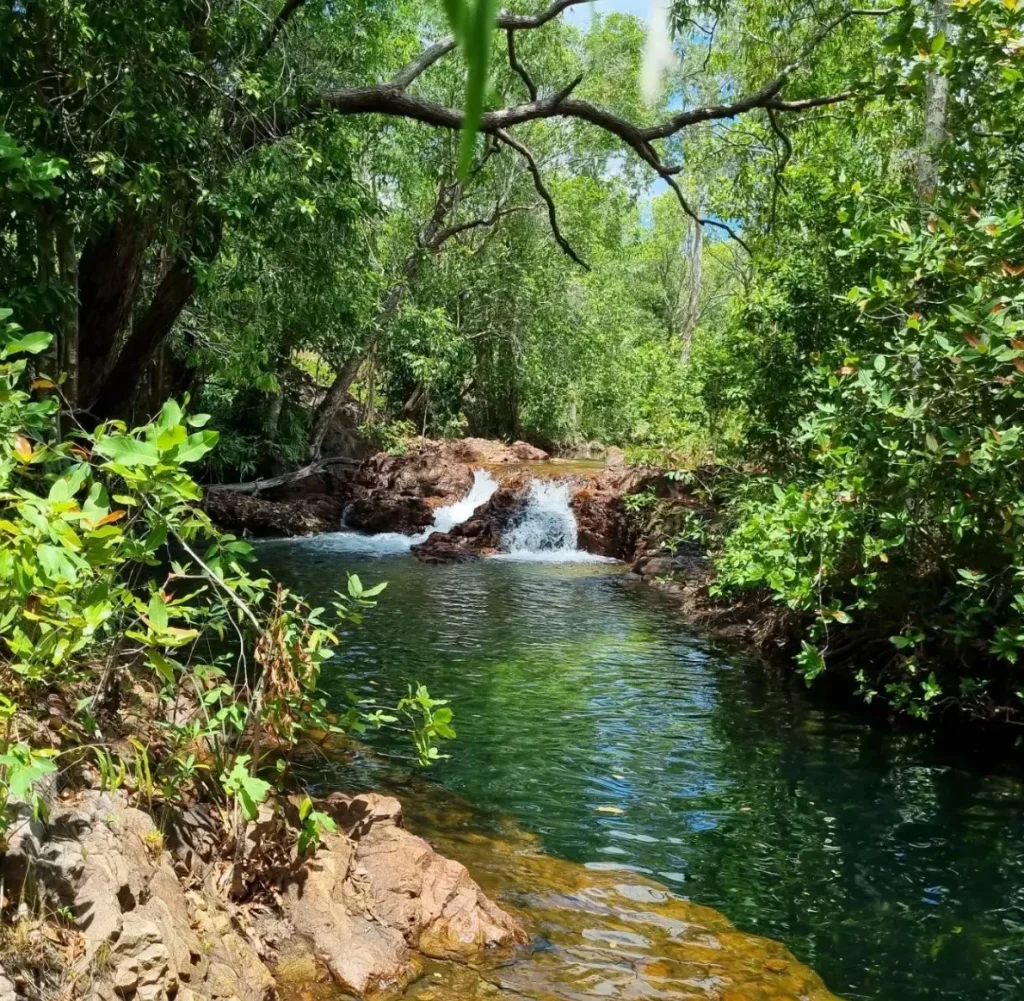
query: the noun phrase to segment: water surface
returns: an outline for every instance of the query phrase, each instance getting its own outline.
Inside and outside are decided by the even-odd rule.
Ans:
[[[938,756],[925,735],[884,733],[845,713],[815,708],[797,691],[691,631],[663,596],[630,581],[618,565],[492,560],[446,566],[425,566],[406,556],[372,558],[348,551],[339,535],[261,545],[263,561],[288,584],[319,602],[344,584],[346,570],[359,572],[365,583],[390,582],[378,606],[348,636],[338,659],[324,671],[324,685],[341,703],[346,689],[391,701],[412,681],[426,683],[434,696],[452,699],[459,737],[429,777],[471,804],[483,826],[509,815],[549,853],[600,871],[638,872],[696,903],[722,911],[739,929],[780,940],[843,998],[879,1001],[1020,1001],[1024,996],[1024,791],[1015,780],[970,772]],[[404,744],[381,732],[368,738],[382,752],[408,754]],[[324,783],[338,782],[325,762]]]

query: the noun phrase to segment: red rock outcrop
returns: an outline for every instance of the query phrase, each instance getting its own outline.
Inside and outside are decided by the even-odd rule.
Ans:
[[[637,488],[646,477],[643,471],[617,466],[602,471],[582,484],[573,495],[571,506],[577,521],[579,547],[589,552],[627,561],[633,557],[638,538],[637,530],[631,522],[623,502],[624,496]]]
[[[502,537],[523,504],[528,490],[528,478],[520,474],[501,484],[488,500],[476,510],[470,518],[446,532],[434,532],[423,542],[412,547],[412,553],[421,561],[431,563],[448,562],[495,554],[503,549]]]

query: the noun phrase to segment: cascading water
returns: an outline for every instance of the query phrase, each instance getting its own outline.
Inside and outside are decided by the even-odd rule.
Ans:
[[[412,546],[425,541],[432,532],[447,532],[468,519],[476,509],[488,500],[498,487],[497,481],[485,470],[474,470],[472,487],[465,497],[454,503],[437,509],[432,524],[421,533],[411,535],[395,532],[389,532],[367,535],[355,532],[342,532],[331,536],[332,548],[336,550],[377,555],[399,554],[408,551]]]
[[[577,523],[571,507],[572,488],[569,481],[544,478],[531,480],[526,502],[504,534],[502,541],[507,551],[500,556],[512,560],[558,562],[597,562],[606,559],[577,549]],[[422,532],[415,534],[388,532],[374,534],[346,531],[315,537],[311,545],[335,551],[379,556],[398,555],[408,552],[412,546],[425,542],[433,532],[446,533],[469,519],[477,509],[486,503],[498,488],[499,483],[487,470],[474,470],[471,490],[455,503],[436,509],[432,524]]]
[[[571,507],[570,483],[564,480],[536,479],[531,481],[527,502],[503,537],[503,541],[508,550],[507,559],[564,562],[602,561],[602,557],[577,549],[577,522]]]

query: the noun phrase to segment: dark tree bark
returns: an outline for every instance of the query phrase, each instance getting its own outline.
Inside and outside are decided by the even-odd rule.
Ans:
[[[129,322],[142,277],[144,255],[150,243],[146,225],[133,213],[126,213],[123,217],[85,245],[78,264],[80,371],[80,398],[87,407],[94,402],[113,365],[121,333]],[[139,378],[142,372],[135,372],[134,377]]]
[[[96,418],[104,419],[125,414],[143,378],[147,366],[172,329],[174,323],[191,296],[196,286],[196,277],[189,263],[178,257],[166,272],[148,308],[135,324],[130,335],[109,371],[89,409]]]
[[[341,368],[328,390],[316,413],[310,433],[307,452],[309,458],[316,459],[319,455],[330,424],[348,396],[349,390],[366,358],[369,345],[357,350]]]
[[[64,397],[72,411],[77,408],[79,389],[79,304],[77,300],[79,286],[78,263],[74,226],[70,218],[64,216],[58,221],[56,229],[57,257],[60,280],[65,289],[66,300],[62,306],[59,329],[60,359],[60,368],[65,376],[61,389]]]

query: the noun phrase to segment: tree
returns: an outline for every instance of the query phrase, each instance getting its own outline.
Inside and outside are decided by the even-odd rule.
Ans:
[[[138,376],[165,341],[223,246],[227,221],[223,199],[228,180],[238,165],[268,146],[297,141],[328,118],[378,115],[456,131],[464,124],[465,111],[422,94],[419,83],[456,56],[456,37],[446,36],[412,53],[428,13],[393,5],[367,7],[359,3],[199,4],[186,0],[101,5],[35,0],[5,9],[0,20],[11,54],[2,79],[10,126],[22,140],[68,159],[71,183],[59,211],[73,221],[77,234],[79,407],[96,419],[126,410],[138,383]],[[658,145],[700,122],[720,122],[757,110],[788,115],[847,101],[853,91],[800,96],[800,70],[813,55],[861,13],[825,6],[812,29],[801,16],[780,27],[794,38],[789,58],[750,91],[721,103],[684,109],[648,123],[628,119],[586,98],[585,78],[536,86],[528,68],[529,48],[516,49],[516,40],[548,25],[577,0],[558,0],[535,15],[501,13],[496,21],[514,71],[531,98],[483,113],[479,130],[530,158],[513,131],[530,122],[561,120],[598,127],[628,149],[675,190],[684,210],[692,212],[674,178],[680,169],[666,160]],[[394,52],[411,56],[395,71],[385,71]],[[550,200],[550,219],[556,239],[568,253]],[[366,78],[387,73],[384,83],[365,84]],[[710,225],[728,229],[728,224],[708,218]]]

